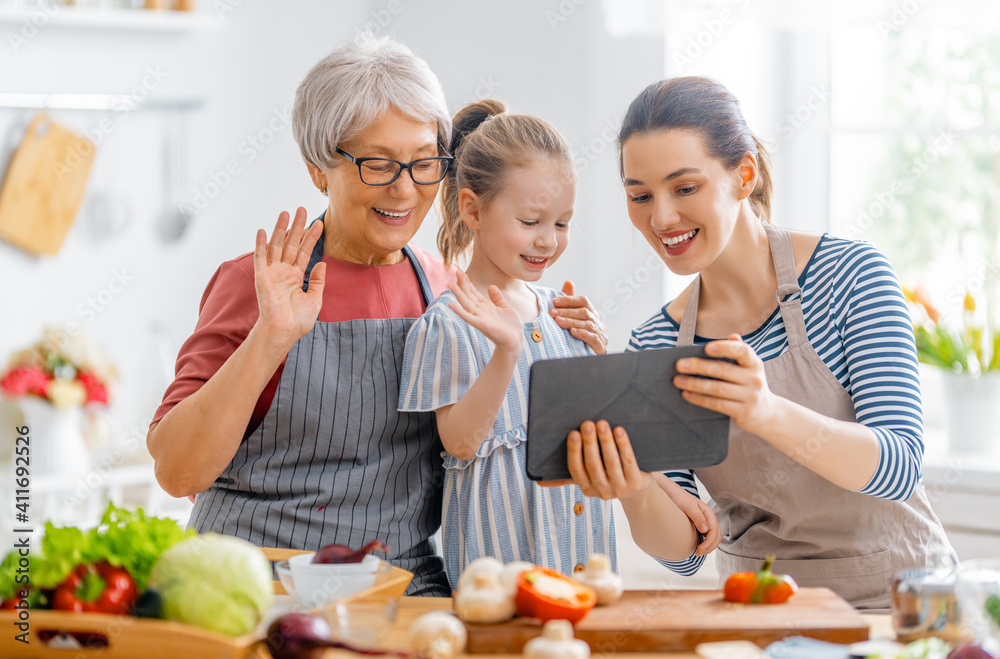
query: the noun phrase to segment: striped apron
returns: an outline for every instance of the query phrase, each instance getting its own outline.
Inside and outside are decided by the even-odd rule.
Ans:
[[[406,595],[451,595],[442,563],[430,539],[440,526],[443,476],[441,446],[433,413],[397,412],[399,381],[407,333],[416,318],[387,319],[362,319],[332,323],[317,322],[312,330],[296,342],[288,354],[275,397],[259,428],[240,446],[232,460],[210,488],[197,496],[189,525],[201,532],[211,531],[243,538],[257,545],[313,550],[334,542],[356,548],[371,540],[380,539],[392,549],[388,561],[415,574]],[[402,249],[418,277],[425,307],[434,297],[416,255],[407,246]],[[310,269],[323,258],[322,237],[312,253],[303,288],[307,288]]]
[[[800,586],[826,586],[860,609],[889,610],[891,582],[896,571],[953,560],[955,555],[941,525],[930,506],[922,483],[918,482],[907,501],[893,501],[842,489],[810,470],[759,437],[730,424],[729,457],[717,467],[694,470],[715,502],[723,536],[716,559],[722,581],[734,572],[759,570],[767,553],[777,555],[773,571],[792,575]],[[833,419],[856,423],[854,401],[809,343],[790,238],[787,231],[764,223],[777,278],[779,307],[790,350],[763,363],[768,385],[773,393]],[[701,282],[695,279],[681,322],[677,346],[693,344]],[[804,450],[813,450],[830,437],[822,433],[805,441]]]

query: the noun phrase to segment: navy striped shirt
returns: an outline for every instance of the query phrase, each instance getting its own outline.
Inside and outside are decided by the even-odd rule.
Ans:
[[[803,311],[809,343],[854,400],[857,420],[874,431],[880,448],[879,464],[871,481],[859,492],[891,500],[906,500],[921,477],[923,426],[917,358],[910,316],[897,279],[885,255],[868,243],[841,239],[824,233],[799,279]],[[680,326],[663,307],[658,313],[633,331],[627,351],[675,346]],[[783,320],[776,309],[761,326],[742,337],[765,362],[789,351]],[[659,561],[674,571],[688,575],[696,572],[704,557],[691,557],[681,562]],[[665,474],[697,497],[697,491],[691,471],[670,471]],[[694,344],[705,344],[709,339],[695,335]]]

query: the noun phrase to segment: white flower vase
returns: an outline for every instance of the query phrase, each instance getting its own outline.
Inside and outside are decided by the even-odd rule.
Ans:
[[[18,401],[18,405],[22,411],[30,436],[30,466],[32,477],[58,477],[72,479],[85,473],[90,469],[91,462],[83,431],[84,412],[81,407],[58,408],[39,398],[27,396]]]
[[[962,454],[985,454],[994,452],[998,446],[1000,434],[1000,373],[992,372],[976,376],[965,373],[944,372],[944,386],[947,414],[948,444],[950,452]]]

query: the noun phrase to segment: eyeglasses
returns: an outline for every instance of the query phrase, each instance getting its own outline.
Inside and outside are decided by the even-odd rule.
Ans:
[[[368,157],[356,158],[339,148],[334,150],[357,165],[362,182],[372,186],[385,186],[393,183],[404,169],[408,170],[414,183],[420,185],[430,185],[438,183],[445,177],[454,159],[451,155],[418,159],[408,163],[386,158],[372,158]]]

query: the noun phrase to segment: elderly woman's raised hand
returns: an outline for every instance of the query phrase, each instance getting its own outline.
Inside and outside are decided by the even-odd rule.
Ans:
[[[553,300],[554,307],[550,312],[559,326],[570,331],[574,337],[586,343],[598,354],[606,354],[608,342],[605,325],[600,321],[596,310],[586,296],[575,295],[575,284],[567,279],[562,288],[563,296],[556,296]]]
[[[316,264],[310,274],[308,292],[302,291],[304,277],[313,249],[323,230],[322,223],[318,221],[305,230],[307,216],[305,208],[299,207],[289,229],[289,215],[286,211],[280,214],[269,242],[263,229],[258,230],[254,255],[255,285],[259,311],[258,324],[276,344],[289,349],[292,344],[311,330],[317,319],[322,304],[326,265],[322,261]]]

